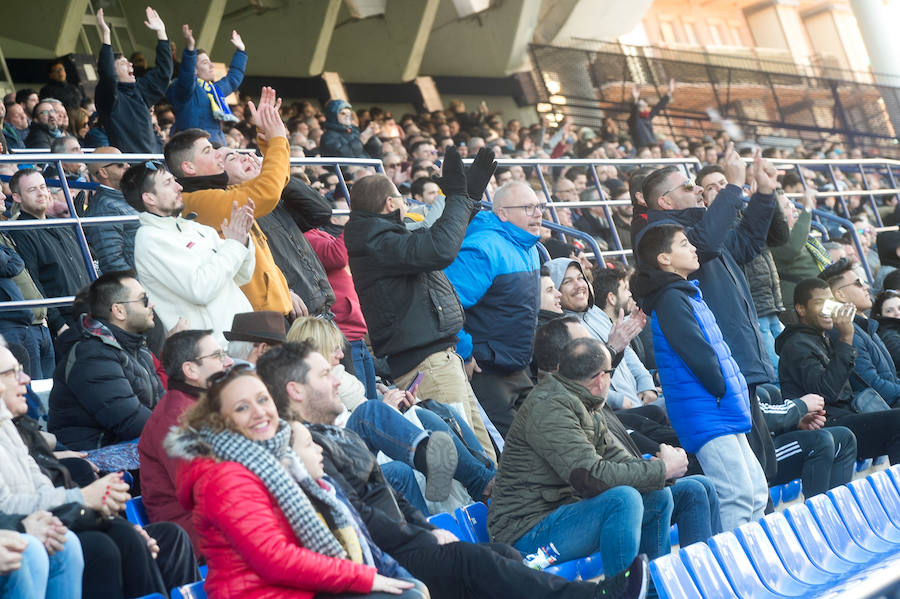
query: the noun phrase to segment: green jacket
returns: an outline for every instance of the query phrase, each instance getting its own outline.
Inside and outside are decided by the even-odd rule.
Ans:
[[[541,380],[530,393],[518,411],[507,436],[496,479],[489,511],[488,526],[492,541],[514,543],[544,518],[561,506],[595,496],[612,487],[631,486],[642,492],[661,489],[665,483],[665,464],[659,460],[643,460],[628,452],[615,438],[609,428],[602,408],[606,399],[594,396],[583,386],[556,374],[550,374]]]
[[[788,243],[770,249],[773,258],[778,272],[783,303],[790,308],[793,308],[793,295],[796,284],[801,280],[808,278],[815,278],[820,271],[815,260],[806,248],[806,242],[810,234],[811,220],[811,212],[802,211],[790,232]]]

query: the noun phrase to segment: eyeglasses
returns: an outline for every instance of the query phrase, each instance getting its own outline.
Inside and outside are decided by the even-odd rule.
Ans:
[[[689,179],[688,179],[683,182],[662,194],[660,197],[667,195],[680,188],[687,192],[693,192],[696,188],[695,183]]]
[[[865,285],[858,277],[855,281],[841,286],[836,289],[839,290],[851,286],[855,286],[861,289],[865,289]]]
[[[0,377],[6,376],[12,374],[13,374],[15,379],[18,380],[24,372],[24,367],[20,364],[17,363],[16,366],[0,372]]]
[[[217,358],[220,362],[224,362],[227,357],[227,354],[224,350],[220,349],[210,354],[196,357],[190,361],[198,363],[207,358]]]
[[[541,203],[537,204],[518,205],[508,206],[503,206],[502,209],[523,209],[526,216],[534,216],[537,214],[541,214],[547,207],[547,203]]]
[[[38,114],[40,116],[46,115],[55,114],[55,111],[49,110],[41,110],[43,111],[38,111],[37,115]]]
[[[601,370],[596,373],[592,375],[591,379],[594,379],[604,374],[610,375],[610,376],[614,373],[615,369],[611,368],[612,369],[607,369]]]
[[[142,303],[145,308],[149,306],[149,296],[146,294],[138,298],[130,300],[125,300],[114,302],[113,303],[123,304],[139,302]]]
[[[127,168],[127,163],[121,162],[114,162],[112,163],[105,164],[100,168],[107,168],[115,166],[121,168]]]
[[[225,383],[231,378],[241,373],[256,370],[252,364],[241,363],[212,374],[207,379],[207,388]],[[224,355],[224,351],[220,350],[219,353]]]

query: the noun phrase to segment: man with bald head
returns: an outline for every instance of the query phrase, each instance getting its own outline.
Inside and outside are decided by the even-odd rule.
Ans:
[[[109,154],[109,161],[89,163],[88,167],[92,180],[100,184],[100,188],[91,198],[85,213],[85,217],[118,216],[137,216],[138,212],[128,204],[119,188],[122,177],[129,165],[118,160],[119,149],[107,146],[95,149],[93,156]],[[93,253],[98,260],[102,273],[135,269],[134,254],[134,242],[139,223],[136,221],[85,227]]]
[[[536,244],[540,238],[543,205],[529,185],[523,182],[513,181],[502,186],[494,194],[492,212],[481,212],[471,221],[458,256],[445,272],[456,290],[466,314],[465,328],[461,330],[457,352],[465,359],[474,392],[488,416],[504,437],[509,429],[518,406],[533,387],[528,373],[540,302],[539,285],[540,262]]]

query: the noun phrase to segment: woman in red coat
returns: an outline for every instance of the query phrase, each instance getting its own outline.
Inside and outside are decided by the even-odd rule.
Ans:
[[[274,404],[265,386],[252,369],[240,366],[212,376],[207,393],[186,416],[185,427],[170,434],[167,443],[170,455],[192,461],[179,468],[176,483],[179,500],[186,509],[193,509],[193,523],[201,539],[201,546],[210,568],[205,590],[211,597],[250,599],[348,597],[421,599],[429,596],[419,581],[397,579],[378,573],[412,577],[372,543],[356,514],[324,479],[316,482],[291,445],[291,427],[279,418]]]

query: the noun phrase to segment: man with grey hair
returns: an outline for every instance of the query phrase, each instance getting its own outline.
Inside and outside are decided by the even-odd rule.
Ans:
[[[494,195],[492,212],[481,212],[471,222],[458,255],[445,272],[454,287],[466,313],[465,328],[460,331],[457,352],[464,358],[474,393],[502,436],[508,432],[518,405],[533,387],[528,372],[540,303],[539,290],[540,262],[536,244],[540,238],[543,205],[529,185],[515,181],[502,186]]]

